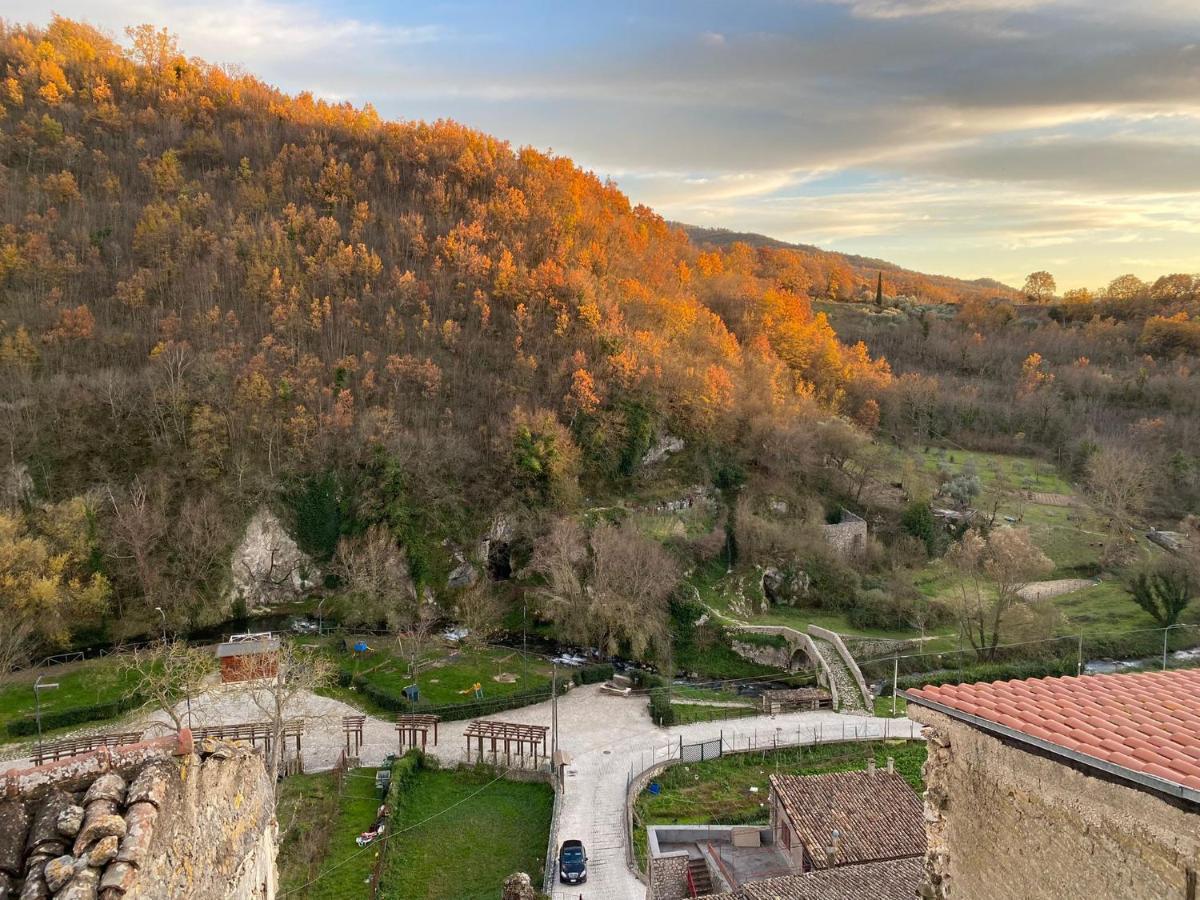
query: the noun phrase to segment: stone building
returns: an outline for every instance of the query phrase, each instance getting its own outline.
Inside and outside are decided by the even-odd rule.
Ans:
[[[822,533],[827,543],[840,555],[846,557],[857,557],[864,551],[868,533],[868,524],[864,519],[849,510],[841,508],[837,522],[822,525]]]
[[[921,800],[903,777],[891,770],[877,770],[872,760],[867,771],[836,772],[810,776],[769,776],[771,824],[775,846],[790,862],[793,869],[800,872],[868,862],[920,856],[926,852]]]
[[[924,725],[929,753],[925,771],[928,848],[921,896],[935,900],[1116,900],[1195,900],[1200,859],[1200,669],[1165,672],[1098,675],[923,688],[908,692],[908,716]]]
[[[749,882],[732,892],[709,896],[708,900],[913,900],[921,874],[921,860],[915,856],[902,859],[840,867],[798,875],[789,875]]]
[[[104,748],[26,770],[11,770],[4,774],[4,793],[0,803],[0,900],[161,900],[168,897],[201,900],[273,900],[276,886],[273,790],[259,755],[239,746],[209,741],[194,747],[190,730],[177,735],[111,749]]]

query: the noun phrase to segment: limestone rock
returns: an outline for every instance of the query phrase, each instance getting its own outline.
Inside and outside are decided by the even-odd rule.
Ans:
[[[456,554],[457,565],[450,573],[447,580],[447,588],[452,589],[465,588],[475,583],[478,577],[478,571],[472,563],[464,558],[461,554]]]
[[[797,569],[768,567],[763,570],[761,586],[763,596],[773,605],[793,606],[808,593],[811,583],[809,576],[802,570]]]
[[[662,434],[652,447],[647,450],[641,461],[642,466],[653,465],[670,455],[682,451],[686,445],[683,439],[669,434]]]
[[[308,557],[287,533],[279,519],[268,509],[264,507],[258,510],[248,524],[243,539],[234,552],[231,562],[232,578],[233,582],[231,600],[240,597],[252,608],[268,605],[301,595],[315,585],[316,571]]]
[[[83,823],[85,812],[82,806],[72,804],[61,811],[56,820],[55,827],[59,834],[67,838],[72,838],[77,835]]]

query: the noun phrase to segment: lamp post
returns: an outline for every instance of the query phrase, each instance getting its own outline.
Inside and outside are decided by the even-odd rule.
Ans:
[[[40,693],[44,690],[50,690],[59,688],[59,683],[43,682],[44,676],[39,675],[34,684],[35,700],[35,715],[37,724],[38,738],[37,746],[40,754],[42,743],[42,731],[40,705]]]
[[[162,607],[155,606],[155,611],[159,612],[162,619],[162,638],[164,645],[167,643],[167,625],[165,613]]]
[[[319,600],[317,609],[318,615],[318,632],[319,636],[323,634],[323,612],[322,610],[323,604],[327,598],[323,597]]]

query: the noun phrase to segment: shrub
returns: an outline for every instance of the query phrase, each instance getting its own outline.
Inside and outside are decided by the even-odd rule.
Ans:
[[[985,664],[966,667],[960,670],[939,670],[900,677],[896,683],[901,692],[907,689],[941,685],[1048,677],[1077,674],[1077,662],[1073,659],[1062,658],[1057,660]],[[892,689],[891,679],[886,679],[880,689],[880,696],[890,696]]]
[[[69,708],[50,712],[43,712],[41,719],[43,731],[114,718],[139,707],[146,701],[139,695],[93,705]],[[25,737],[37,734],[38,728],[36,718],[32,716],[10,721],[4,728],[8,737],[15,738]]]
[[[614,671],[612,664],[603,663],[584,666],[571,673],[572,679],[578,685],[597,683],[609,680],[613,677]]]
[[[928,504],[922,501],[913,501],[905,509],[901,517],[901,526],[905,533],[921,541],[924,545],[929,556],[933,558],[938,548],[938,532],[933,514]]]
[[[669,699],[669,692],[664,688],[656,688],[650,692],[649,711],[652,720],[656,725],[667,727],[675,724],[676,717],[674,708]]]

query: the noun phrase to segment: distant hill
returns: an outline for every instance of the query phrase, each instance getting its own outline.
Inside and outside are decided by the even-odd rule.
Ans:
[[[938,294],[946,293],[950,295],[944,298],[953,301],[976,297],[989,298],[1000,296],[1010,299],[1021,298],[1019,291],[994,279],[986,278],[967,280],[941,275],[917,272],[888,261],[865,256],[828,251],[812,245],[787,242],[753,232],[741,232],[728,229],[697,226],[677,222],[672,224],[684,230],[691,241],[699,246],[715,247],[725,249],[736,243],[743,243],[751,247],[798,251],[815,257],[838,261],[850,267],[857,278],[866,279],[879,272],[890,275],[900,289],[894,292],[920,294],[919,290],[908,291],[901,288],[910,285],[919,289],[923,282],[937,289]]]

